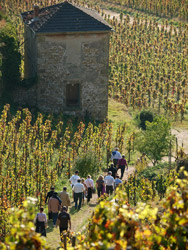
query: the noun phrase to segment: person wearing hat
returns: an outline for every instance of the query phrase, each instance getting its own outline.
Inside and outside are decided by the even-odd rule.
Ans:
[[[56,224],[57,219],[59,210],[60,210],[61,205],[59,197],[57,197],[57,194],[59,193],[55,192],[54,192],[53,196],[50,199],[48,205],[48,211],[51,212],[52,212],[53,225],[55,226]]]
[[[52,197],[55,189],[54,186],[51,186],[51,191],[48,192],[46,197],[45,202],[46,204],[48,201],[48,204],[51,197]],[[48,218],[49,220],[52,219],[52,213],[48,212]]]
[[[121,172],[121,177],[120,178],[122,179],[124,174],[125,168],[125,166],[127,166],[127,170],[128,170],[128,166],[126,160],[125,159],[125,155],[122,155],[122,158],[118,160],[118,164],[117,162],[118,166],[119,169],[120,167]]]
[[[61,212],[58,216],[56,224],[56,227],[59,226],[60,234],[62,240],[62,233],[63,231],[67,231],[69,226],[69,230],[71,230],[71,220],[70,215],[71,214],[67,213],[67,207],[65,206],[63,206]]]
[[[121,160],[121,155],[119,151],[118,150],[120,149],[116,148],[115,149],[112,153],[111,158],[112,162],[113,161],[115,169],[117,164],[117,163],[120,158]]]
[[[109,171],[107,176],[104,178],[104,182],[106,186],[106,193],[108,194],[112,194],[114,189],[114,178],[112,177],[112,173],[113,172]]]

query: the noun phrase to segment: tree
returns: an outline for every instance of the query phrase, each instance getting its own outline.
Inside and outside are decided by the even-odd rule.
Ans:
[[[146,130],[146,121],[152,122],[154,117],[154,114],[149,110],[145,110],[141,111],[137,116],[136,119],[138,120],[139,126],[141,129]]]
[[[14,27],[11,23],[7,22],[7,23],[4,28],[0,31],[0,51],[2,55],[2,63],[1,67],[2,75],[3,88],[8,91],[12,90],[19,82],[20,80],[20,73],[21,55],[19,51],[19,41],[16,33],[16,29]]]
[[[146,130],[144,131],[139,132],[136,137],[136,149],[142,153],[145,153],[148,158],[152,161],[153,165],[154,165],[159,162],[162,158],[162,157],[167,156],[169,152],[170,142],[172,143],[173,141],[173,136],[171,136],[171,127],[170,123],[166,118],[157,116],[159,117],[154,118],[153,122],[150,122],[146,121]]]

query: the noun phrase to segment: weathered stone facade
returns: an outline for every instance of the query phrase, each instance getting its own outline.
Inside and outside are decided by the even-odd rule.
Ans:
[[[79,35],[46,36],[37,36],[37,46],[38,56],[37,60],[38,82],[37,99],[39,108],[44,111],[48,111],[58,112],[63,111],[70,114],[84,115],[86,112],[98,119],[102,119],[106,117],[108,108],[108,58],[109,50],[107,45],[109,41],[109,34],[91,34]],[[79,107],[72,107],[70,108],[66,106],[66,84],[75,84],[77,82],[80,86],[80,102]]]
[[[36,33],[26,24],[25,29],[25,78],[31,78],[37,76],[37,83],[30,92],[32,96],[26,94],[27,100],[22,100],[25,98],[19,98],[24,103],[32,98],[36,99],[32,101],[41,111],[48,112],[53,112],[57,113],[61,112],[74,115],[80,116],[88,115],[95,119],[102,120],[106,118],[108,110],[108,72],[109,50],[109,41],[110,31],[99,31],[95,32],[89,31],[80,32]],[[69,103],[69,98],[72,98],[73,103]],[[69,3],[68,8],[73,8]],[[36,96],[32,94],[36,92]]]

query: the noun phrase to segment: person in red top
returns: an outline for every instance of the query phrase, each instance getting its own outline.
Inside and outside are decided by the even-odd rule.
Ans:
[[[128,166],[126,160],[125,159],[125,155],[122,155],[122,158],[118,160],[118,164],[117,162],[119,168],[121,169],[121,175],[120,179],[122,179],[124,174],[125,168],[125,166],[127,166],[127,170],[128,170]]]

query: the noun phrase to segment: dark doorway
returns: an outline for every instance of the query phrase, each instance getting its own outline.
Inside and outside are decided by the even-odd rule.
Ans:
[[[78,84],[67,84],[66,87],[66,106],[69,107],[79,107],[80,103],[80,85]]]

